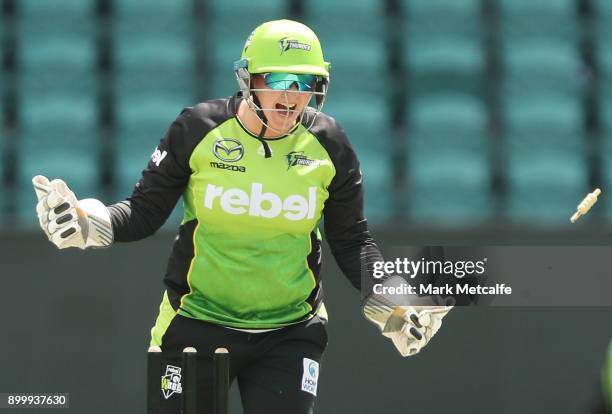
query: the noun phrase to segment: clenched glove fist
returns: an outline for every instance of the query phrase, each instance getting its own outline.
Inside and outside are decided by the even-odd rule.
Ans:
[[[106,247],[113,243],[113,232],[109,213],[104,204],[98,200],[92,199],[77,200],[75,195],[62,180],[56,179],[50,182],[45,176],[37,175],[32,180],[38,200],[36,209],[41,227],[51,242],[61,249],[72,247],[83,249],[91,247]]]
[[[363,308],[364,316],[378,327],[383,335],[391,339],[396,348],[403,357],[414,355],[421,351],[439,330],[443,319],[453,307],[455,299],[436,297],[410,298],[411,303],[400,305],[394,303],[388,298],[383,295],[372,295],[367,300]],[[400,286],[404,281],[401,277],[395,276],[390,278],[384,283],[388,286]]]
[[[398,350],[402,356],[410,356],[419,352],[431,339],[436,334],[440,328],[442,323],[442,319],[452,308],[452,306],[410,306],[406,307],[400,306],[393,311],[382,330],[382,334],[391,339],[394,345]]]

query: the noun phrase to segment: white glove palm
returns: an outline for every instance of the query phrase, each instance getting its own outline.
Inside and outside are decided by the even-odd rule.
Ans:
[[[105,247],[110,245],[113,240],[112,227],[109,214],[104,204],[97,200],[92,199],[78,200],[75,195],[68,187],[64,181],[57,179],[50,182],[46,177],[38,175],[32,179],[38,202],[36,209],[41,227],[51,242],[61,249],[72,247],[83,249],[90,247]]]

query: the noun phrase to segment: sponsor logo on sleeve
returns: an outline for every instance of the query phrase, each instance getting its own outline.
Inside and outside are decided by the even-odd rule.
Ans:
[[[159,168],[160,164],[164,159],[167,155],[167,151],[164,150],[163,152],[158,149],[160,148],[156,148],[154,152],[152,153],[151,158],[152,162]]]

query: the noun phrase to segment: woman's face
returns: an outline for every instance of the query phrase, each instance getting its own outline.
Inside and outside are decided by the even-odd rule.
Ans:
[[[290,91],[274,90],[267,87],[262,75],[253,75],[251,87],[254,89],[261,89],[261,91],[254,92],[257,96],[259,100],[260,106],[263,110],[268,122],[267,123],[269,128],[280,134],[286,134],[296,123],[300,115],[307,105],[311,98],[312,94],[308,92],[299,92],[296,83],[292,84]]]

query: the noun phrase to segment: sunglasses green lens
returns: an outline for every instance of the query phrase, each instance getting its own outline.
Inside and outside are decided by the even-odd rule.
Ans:
[[[263,76],[267,87],[276,90],[290,90],[295,83],[299,91],[312,91],[314,90],[317,78],[316,75],[308,74],[273,73],[268,73]]]

